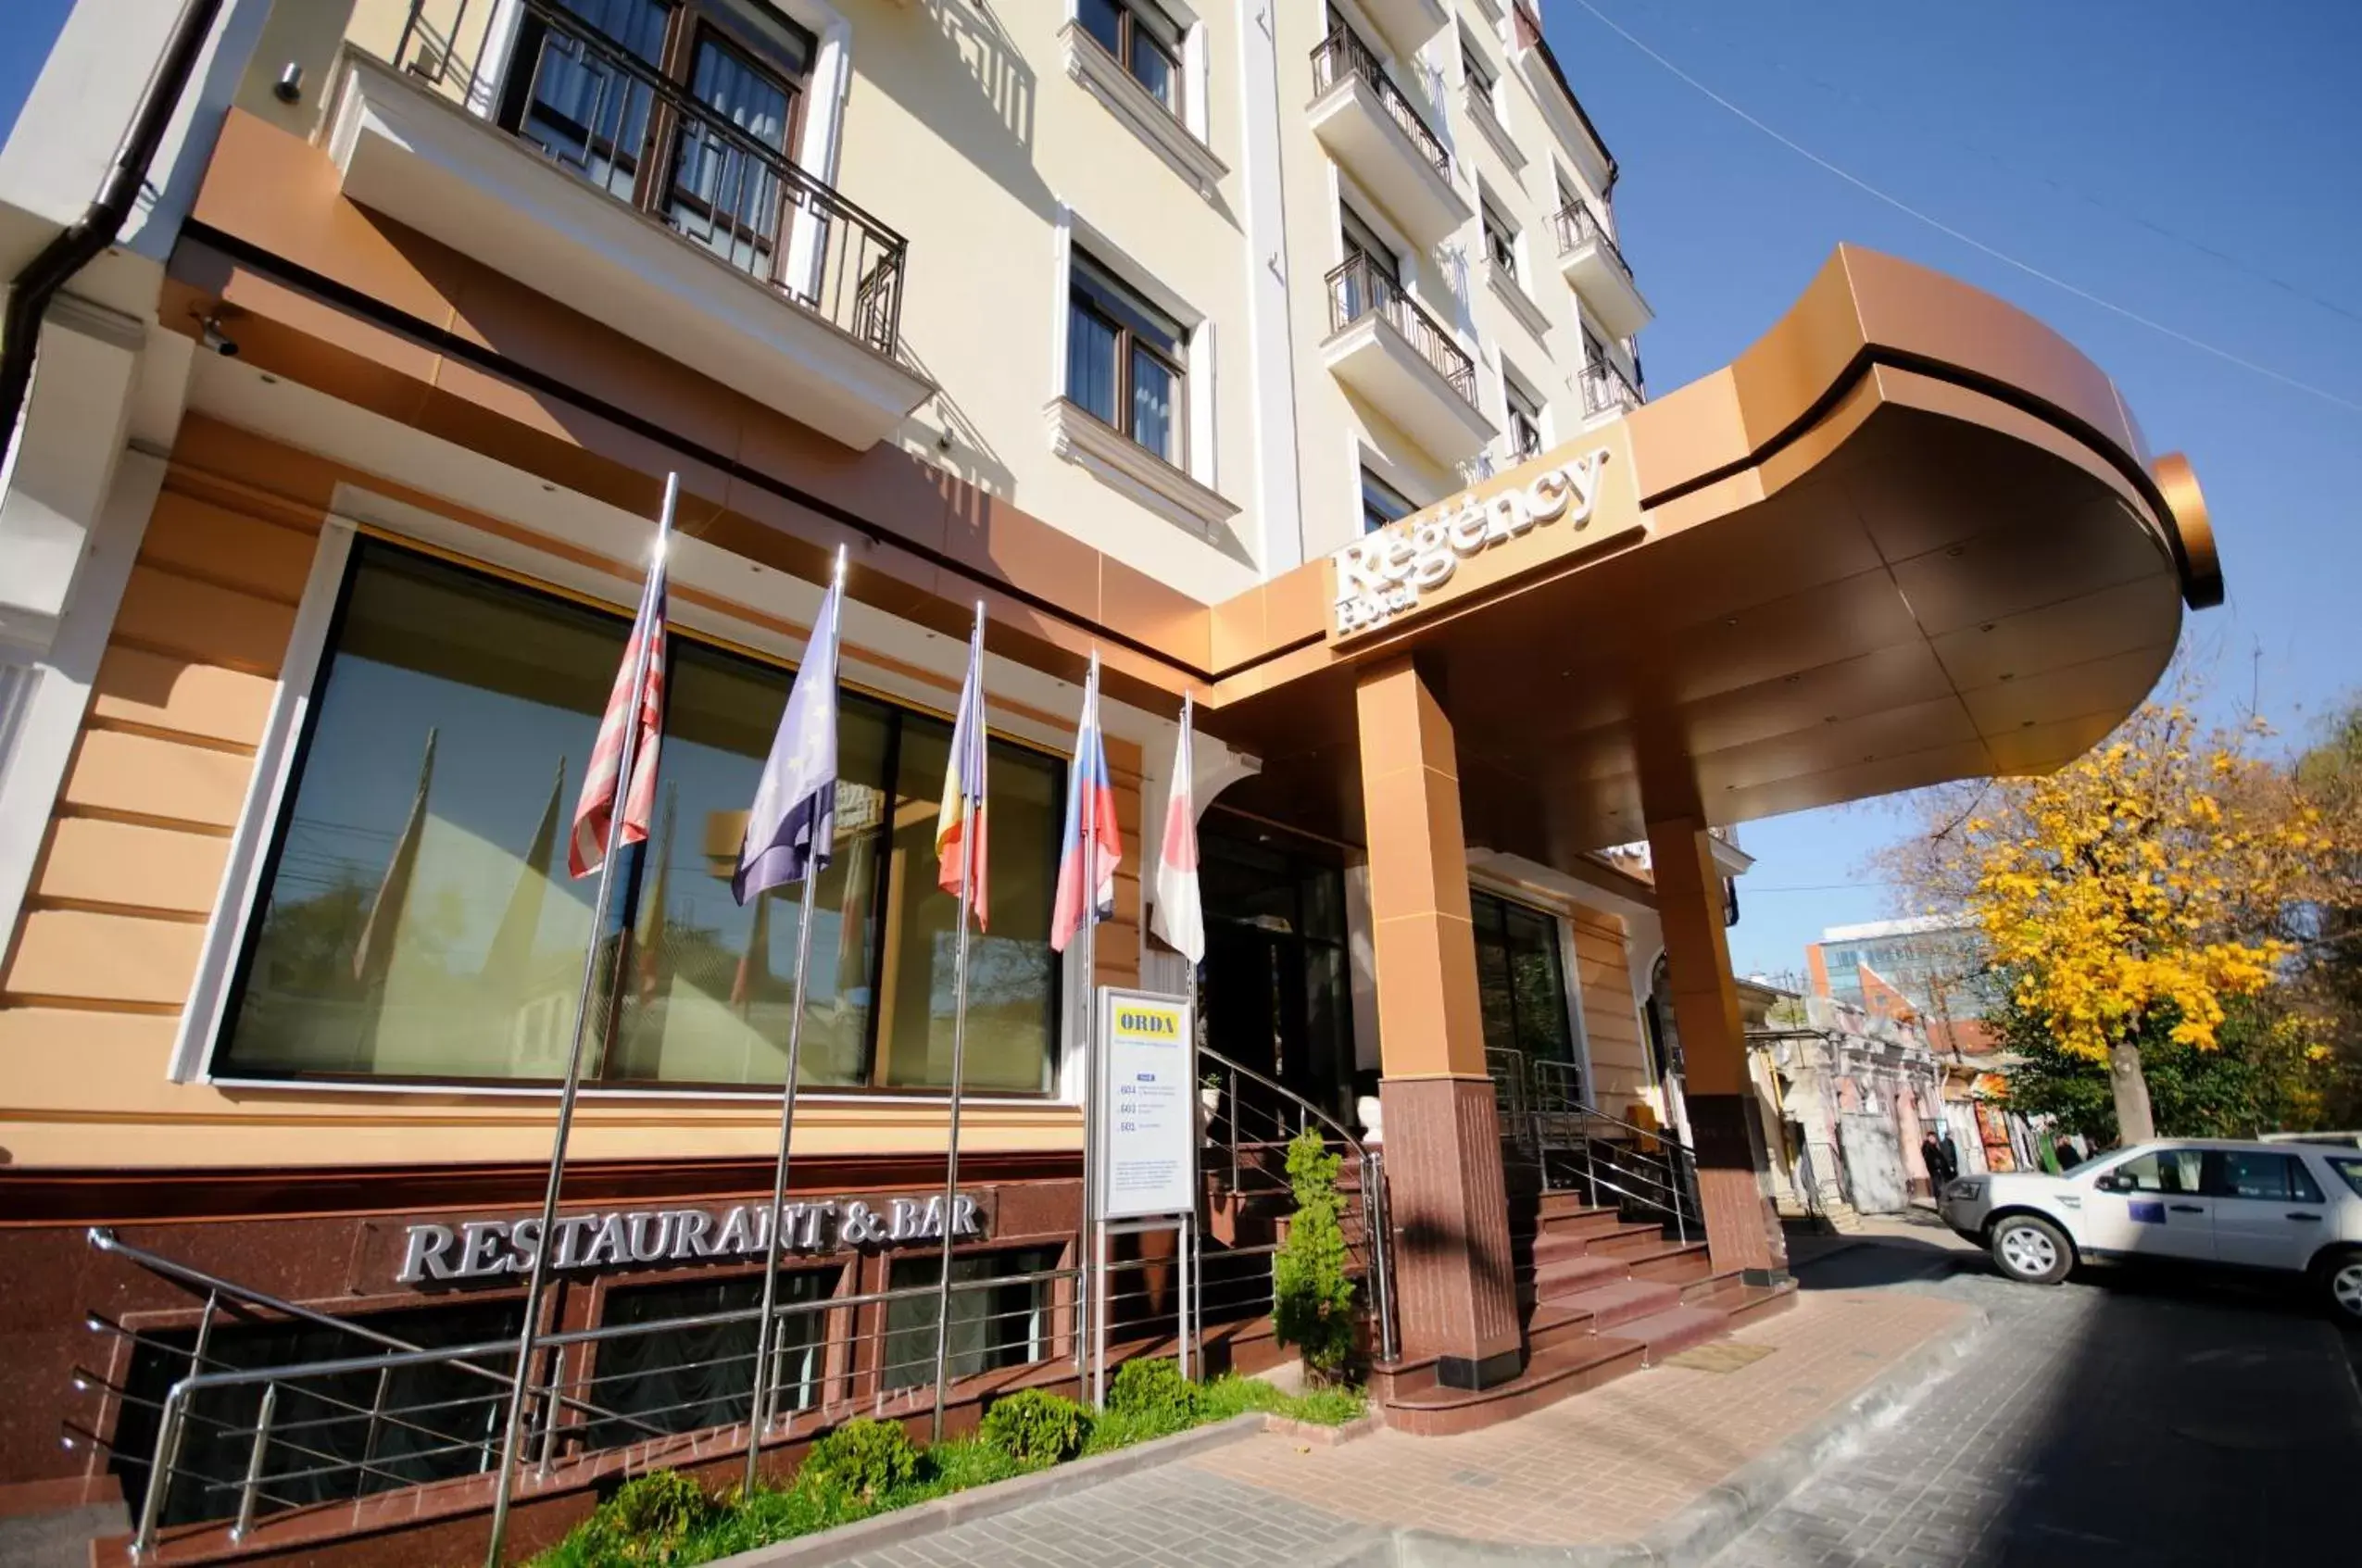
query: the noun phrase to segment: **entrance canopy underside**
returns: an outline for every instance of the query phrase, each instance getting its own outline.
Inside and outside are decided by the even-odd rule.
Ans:
[[[2088,749],[2145,696],[2174,651],[2183,606],[2220,599],[2202,502],[2179,458],[2150,464],[2111,384],[2061,339],[2001,302],[1891,258],[1842,248],[1790,317],[1734,365],[1631,416],[1628,457],[1607,432],[1613,460],[1587,529],[1544,524],[1487,551],[1485,583],[1361,635],[1334,630],[1335,568],[1319,562],[1265,589],[1268,659],[1219,687],[1210,727],[1263,759],[1263,771],[1225,797],[1245,809],[1364,843],[1353,693],[1359,671],[1406,654],[1417,658],[1451,715],[1468,843],[1562,866],[1584,851],[1643,837],[1648,819],[1696,815],[1719,825],[1979,774],[2046,772]],[[1602,440],[1599,432],[1503,477],[1512,490]]]

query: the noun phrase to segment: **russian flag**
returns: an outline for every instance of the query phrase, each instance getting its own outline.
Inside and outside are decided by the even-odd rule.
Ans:
[[[1073,761],[1050,938],[1053,950],[1062,952],[1084,926],[1110,919],[1114,911],[1114,877],[1122,857],[1122,843],[1099,720],[1098,659],[1094,654],[1088,675]]]

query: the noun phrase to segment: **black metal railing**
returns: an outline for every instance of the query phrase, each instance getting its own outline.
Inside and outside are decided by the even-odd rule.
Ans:
[[[1553,215],[1552,220],[1560,257],[1564,257],[1586,245],[1596,245],[1611,257],[1628,281],[1632,275],[1631,270],[1614,241],[1585,201],[1578,199],[1569,203]]]
[[[1505,1157],[1538,1173],[1542,1190],[1579,1192],[1590,1205],[1617,1209],[1628,1221],[1663,1223],[1681,1241],[1704,1234],[1694,1153],[1663,1129],[1652,1129],[1604,1113],[1586,1098],[1579,1071],[1571,1063],[1534,1060],[1522,1051],[1488,1047],[1488,1071],[1495,1082]]]
[[[1587,416],[1629,411],[1640,407],[1644,400],[1641,393],[1602,352],[1594,355],[1581,372],[1583,406]]]
[[[1475,362],[1439,323],[1402,290],[1398,281],[1366,254],[1356,254],[1325,276],[1333,332],[1366,316],[1377,315],[1387,321],[1472,406],[1476,399]]]
[[[1359,77],[1370,87],[1390,118],[1424,157],[1447,182],[1451,177],[1450,152],[1419,111],[1386,74],[1376,56],[1348,28],[1340,27],[1322,40],[1312,54],[1316,99],[1348,77]]]
[[[896,353],[907,241],[806,169],[759,132],[769,126],[784,140],[789,99],[785,89],[757,86],[735,109],[710,102],[567,7],[548,0],[523,0],[512,47],[498,50],[486,3],[471,16],[469,0],[414,0],[395,54],[396,69],[478,113],[530,147],[883,354]]]

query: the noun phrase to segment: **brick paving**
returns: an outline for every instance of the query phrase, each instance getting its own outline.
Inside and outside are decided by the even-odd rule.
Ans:
[[[1979,1273],[1931,1288],[1988,1311],[1994,1324],[1966,1363],[1894,1423],[1818,1474],[1715,1560],[1714,1568],[2001,1568],[2021,1564],[2137,1562],[2144,1566],[2355,1561],[2358,1549],[2353,1487],[2362,1470],[2362,1409],[2339,1329],[2278,1293],[2115,1279],[2039,1291]]]

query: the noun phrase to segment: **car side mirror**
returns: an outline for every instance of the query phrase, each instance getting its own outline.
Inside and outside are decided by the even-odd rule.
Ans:
[[[2124,1177],[2114,1174],[2108,1174],[2099,1177],[2094,1185],[2101,1191],[2115,1192],[2126,1190],[2129,1185]]]

